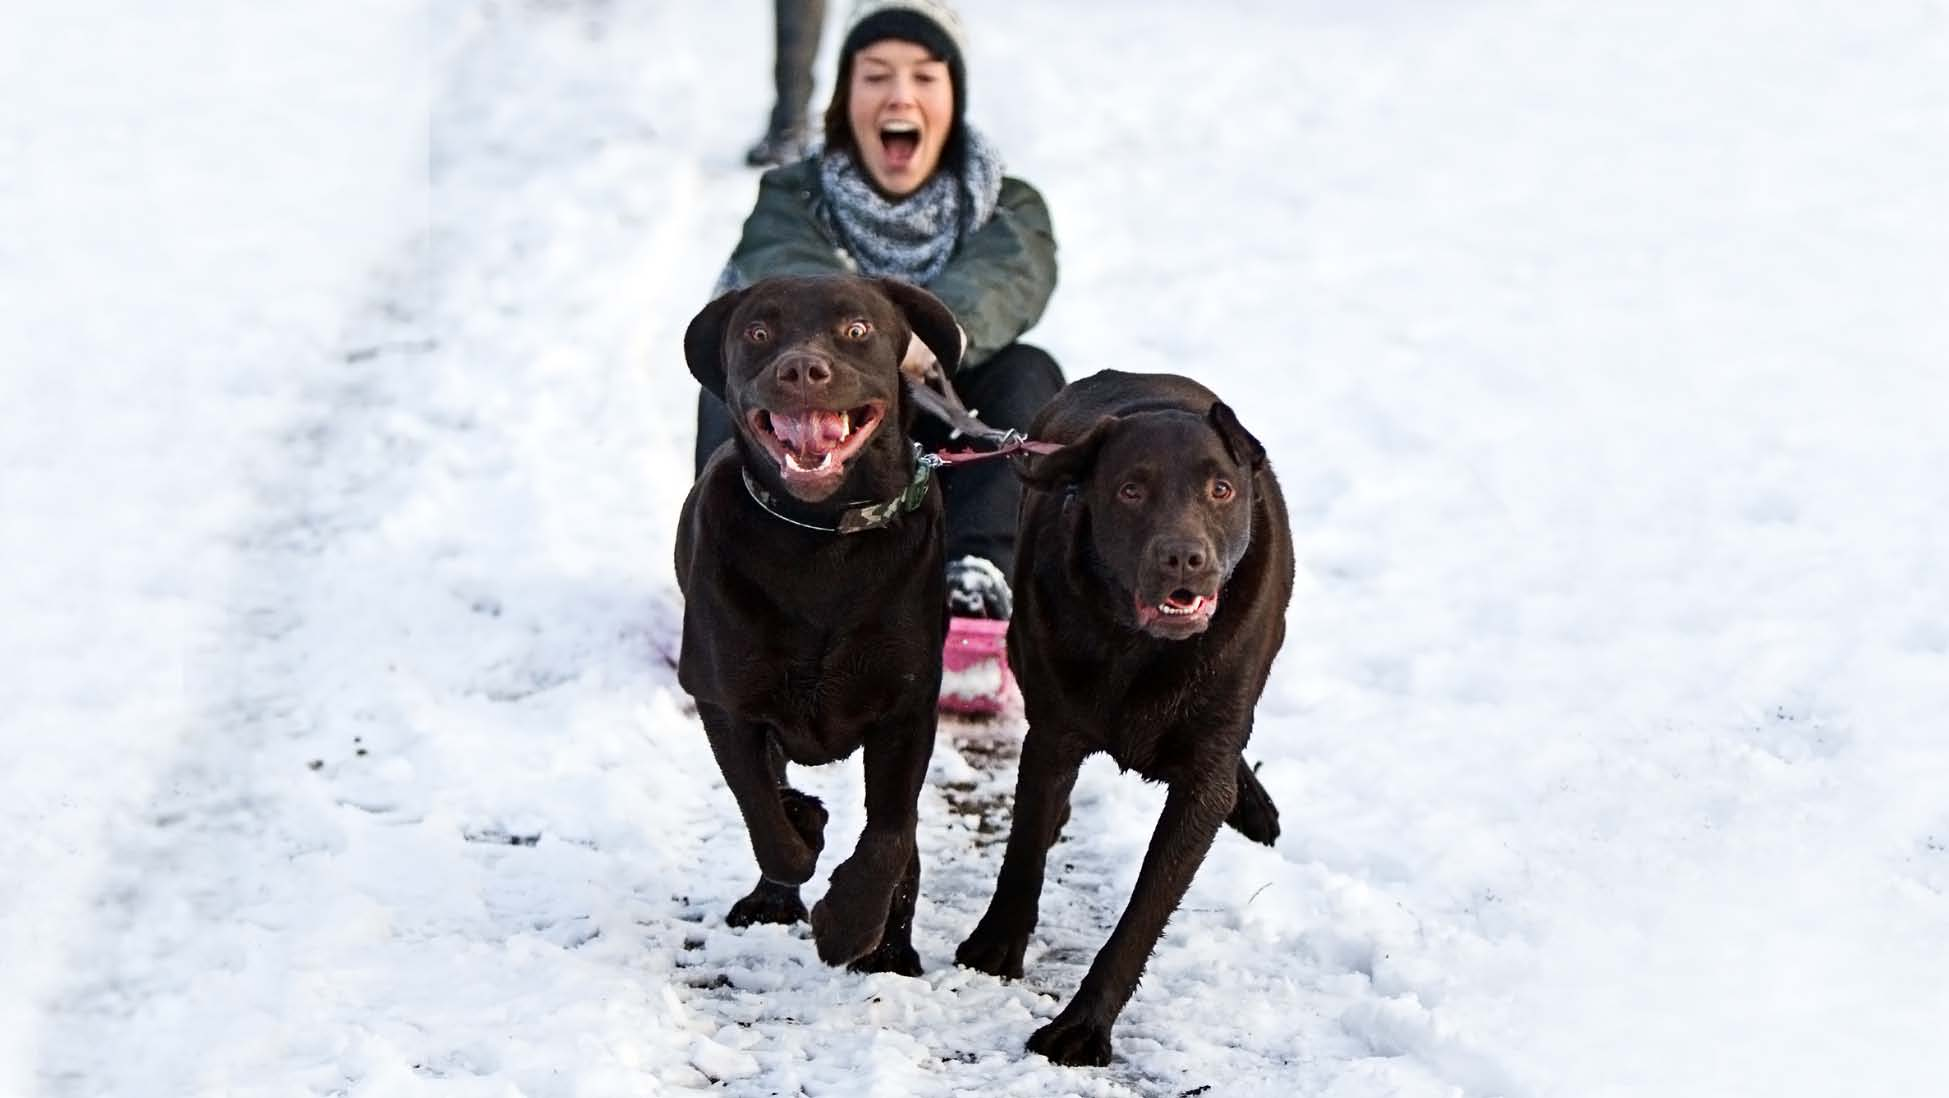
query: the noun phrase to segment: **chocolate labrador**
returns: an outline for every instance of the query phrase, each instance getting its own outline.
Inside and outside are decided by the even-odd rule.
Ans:
[[[715,759],[743,817],[761,875],[756,887],[729,909],[730,926],[806,920],[798,888],[814,873],[828,814],[818,799],[789,787],[787,762],[819,766],[864,750],[866,823],[855,850],[834,870],[827,893],[809,914],[818,954],[826,963],[917,976],[922,971],[910,938],[921,867],[916,846],[917,799],[934,741],[946,617],[941,496],[908,433],[916,410],[903,388],[900,362],[912,332],[953,369],[961,342],[950,310],[927,292],[902,282],[842,277],[768,279],[710,302],[691,322],[684,341],[689,368],[706,389],[725,401],[736,432],[709,460],[684,504],[677,537],[676,570],[685,605],[678,681],[694,698]]]
[[[1108,1064],[1111,1028],[1223,822],[1268,846],[1278,836],[1277,810],[1240,755],[1251,734],[1255,708],[1284,635],[1284,616],[1294,582],[1294,561],[1285,503],[1261,445],[1210,390],[1183,377],[1106,371],[1070,386],[1036,419],[1031,434],[1064,447],[1027,465],[1008,652],[1023,695],[1028,722],[1009,837],[997,889],[984,916],[956,953],[958,963],[1006,978],[1021,976],[1025,947],[1036,924],[1047,851],[1067,817],[1069,796],[1083,759],[1098,751],[1170,789],[1127,909],[1066,1008],[1031,1036],[1027,1048],[1063,1064]]]

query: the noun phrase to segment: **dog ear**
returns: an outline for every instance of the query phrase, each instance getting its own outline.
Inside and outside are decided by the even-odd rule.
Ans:
[[[1235,461],[1255,472],[1262,470],[1267,464],[1267,455],[1261,443],[1241,425],[1232,409],[1223,401],[1213,403],[1206,417],[1220,437],[1229,453]]]
[[[904,317],[908,326],[935,356],[944,373],[952,374],[959,365],[963,349],[963,336],[953,313],[940,299],[921,287],[893,278],[880,278],[878,285]]]
[[[722,295],[705,306],[690,322],[684,337],[685,354],[690,371],[703,387],[719,399],[723,399],[726,379],[723,347],[726,327],[731,314],[744,295],[745,290],[735,290]]]
[[[1017,475],[1029,486],[1046,491],[1065,490],[1080,484],[1090,473],[1105,439],[1118,421],[1115,417],[1106,415],[1096,421],[1082,437],[1049,454],[1031,455],[1016,462]]]

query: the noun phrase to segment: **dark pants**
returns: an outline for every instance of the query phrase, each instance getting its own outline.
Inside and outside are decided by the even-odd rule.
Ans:
[[[813,88],[813,69],[823,25],[825,0],[775,0],[775,104],[769,124],[768,135],[804,134],[808,104]]]
[[[1023,488],[1007,460],[993,460],[941,471],[946,503],[946,559],[952,561],[968,554],[984,557],[1012,576],[1018,508]],[[1011,344],[978,366],[955,373],[953,380],[957,393],[985,424],[1000,429],[1027,429],[1036,414],[1065,384],[1060,368],[1047,353],[1029,344]],[[699,472],[716,448],[731,436],[732,426],[724,405],[714,396],[700,391],[694,469]],[[974,448],[964,440],[950,440],[950,428],[922,412],[914,431],[914,438],[930,451],[952,446]]]

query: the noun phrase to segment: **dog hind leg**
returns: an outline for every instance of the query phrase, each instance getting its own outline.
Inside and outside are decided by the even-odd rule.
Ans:
[[[1271,847],[1280,835],[1279,812],[1268,792],[1258,780],[1254,769],[1241,756],[1237,768],[1237,795],[1235,803],[1225,823],[1247,839]]]

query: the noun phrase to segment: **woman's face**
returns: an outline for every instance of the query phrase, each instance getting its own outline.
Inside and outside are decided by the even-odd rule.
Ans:
[[[894,198],[907,197],[927,181],[937,168],[953,121],[953,93],[948,66],[917,44],[895,39],[883,39],[860,50],[854,57],[849,86],[849,121],[860,161],[879,188]]]

